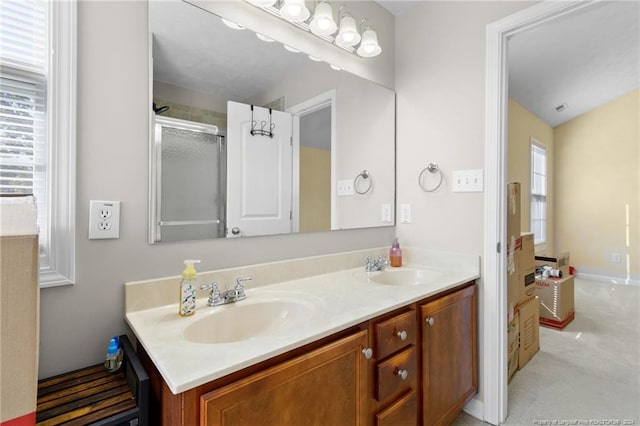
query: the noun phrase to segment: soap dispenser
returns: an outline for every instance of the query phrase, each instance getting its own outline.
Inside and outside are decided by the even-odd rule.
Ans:
[[[390,265],[392,267],[398,267],[402,266],[402,250],[399,245],[398,239],[396,238],[395,238],[389,253]]]
[[[179,316],[189,316],[195,314],[196,296],[196,290],[197,286],[196,279],[196,270],[193,264],[200,263],[200,260],[193,260],[189,259],[184,261],[185,267],[182,273],[182,278],[180,282],[179,295]]]

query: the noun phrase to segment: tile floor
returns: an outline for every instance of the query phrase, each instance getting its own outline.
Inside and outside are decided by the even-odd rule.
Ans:
[[[575,299],[576,319],[562,331],[540,327],[540,350],[524,368],[516,373],[509,385],[508,416],[504,425],[640,425],[640,286],[631,286],[576,279],[575,284]],[[484,425],[480,421],[464,413],[454,422],[454,425]]]

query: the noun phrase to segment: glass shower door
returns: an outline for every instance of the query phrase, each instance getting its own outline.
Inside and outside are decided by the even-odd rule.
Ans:
[[[226,150],[224,136],[217,135],[217,127],[164,117],[157,117],[155,123],[155,159],[156,176],[155,231],[154,242],[165,242],[216,238],[225,236],[226,182]]]

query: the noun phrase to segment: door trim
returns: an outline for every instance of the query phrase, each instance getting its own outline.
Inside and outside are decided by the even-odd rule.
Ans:
[[[331,107],[331,215],[331,230],[337,229],[337,193],[336,189],[337,185],[336,179],[337,173],[336,118],[336,90],[332,89],[302,102],[292,106],[285,111],[293,115],[294,128],[293,131],[293,154],[294,158],[293,177],[293,212],[294,224],[299,228],[299,176],[300,178],[299,163],[294,160],[299,158],[300,148],[299,117],[303,116],[329,106]]]
[[[505,198],[507,179],[506,170],[508,83],[507,50],[508,39],[516,34],[598,2],[598,0],[572,0],[563,2],[545,1],[487,25],[486,34],[486,65],[485,180],[485,194],[484,205],[485,213],[482,305],[483,309],[483,376],[481,394],[483,399],[484,413],[483,420],[496,425],[504,421],[507,415],[508,398],[507,387],[507,326],[505,253],[506,249],[506,213]],[[501,250],[497,251],[499,245]]]

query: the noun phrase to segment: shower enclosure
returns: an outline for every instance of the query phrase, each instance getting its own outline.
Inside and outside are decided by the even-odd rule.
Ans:
[[[218,134],[218,128],[215,126],[167,117],[162,117],[154,115],[154,133],[152,151],[151,208],[152,224],[150,238],[151,243],[217,238],[226,236],[226,146],[224,136]]]

